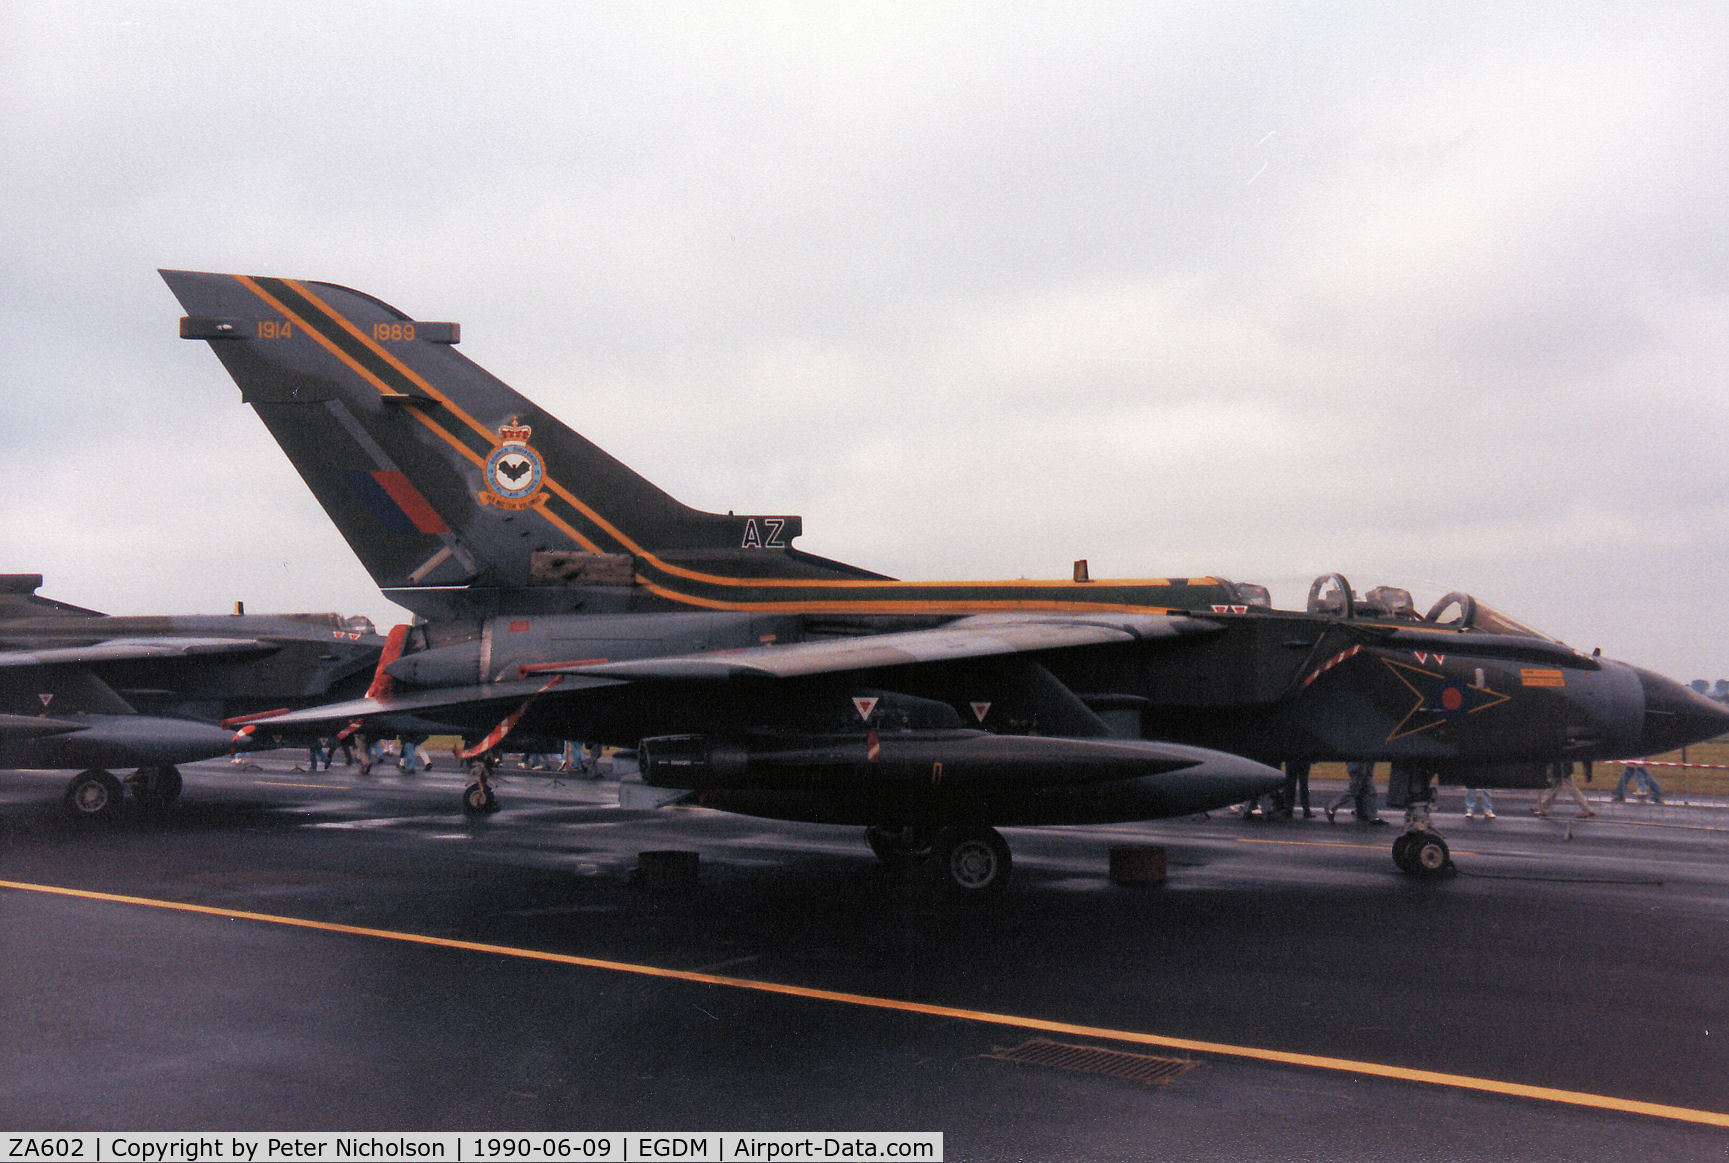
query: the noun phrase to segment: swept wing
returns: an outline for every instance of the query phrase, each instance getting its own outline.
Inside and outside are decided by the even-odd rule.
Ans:
[[[0,651],[0,667],[13,668],[58,665],[84,665],[125,661],[224,656],[249,656],[269,654],[279,649],[275,644],[256,639],[194,638],[130,638],[109,640],[86,645]]]
[[[618,662],[547,663],[523,667],[525,672],[641,680],[701,681],[748,677],[784,679],[1083,647],[1174,639],[1181,636],[1219,632],[1218,624],[1182,615],[1107,615],[1089,616],[985,615],[958,619],[940,628],[767,646],[727,652],[682,654]]]

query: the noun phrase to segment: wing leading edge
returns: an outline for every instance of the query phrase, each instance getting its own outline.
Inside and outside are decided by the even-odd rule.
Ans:
[[[757,647],[734,651],[681,654],[618,662],[539,663],[521,667],[524,674],[565,674],[628,680],[719,681],[740,678],[784,679],[1096,646],[1165,640],[1220,631],[1218,624],[1182,615],[1099,615],[1095,616],[977,615],[933,629]]]
[[[279,650],[277,645],[256,639],[235,639],[175,637],[161,639],[131,638],[107,640],[89,645],[0,651],[0,668],[11,668],[58,665],[87,665],[116,662],[176,658],[206,658],[216,656],[262,656]]]

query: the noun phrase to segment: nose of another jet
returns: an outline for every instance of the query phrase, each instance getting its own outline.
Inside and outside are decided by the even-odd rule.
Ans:
[[[1729,707],[1703,696],[1681,684],[1657,674],[1635,667],[1644,694],[1644,710],[1639,749],[1641,755],[1650,756],[1729,733]]]

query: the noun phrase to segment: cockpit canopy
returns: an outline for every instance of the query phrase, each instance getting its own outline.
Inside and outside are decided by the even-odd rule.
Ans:
[[[1309,589],[1306,612],[1386,622],[1408,623],[1432,628],[1534,638],[1551,642],[1557,641],[1459,591],[1447,593],[1420,615],[1409,590],[1391,586],[1378,586],[1358,594],[1342,574],[1334,573],[1316,578]],[[1271,608],[1269,592],[1264,586],[1232,583],[1245,605]]]

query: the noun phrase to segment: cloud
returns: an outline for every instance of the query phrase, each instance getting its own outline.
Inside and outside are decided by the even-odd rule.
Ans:
[[[324,278],[372,292],[422,318],[460,318],[465,352],[692,505],[805,513],[808,549],[905,576],[1063,574],[1082,555],[1099,575],[1208,573],[1275,581],[1280,601],[1299,602],[1312,573],[1339,568],[1363,585],[1419,578],[1474,591],[1534,623],[1688,676],[1729,671],[1705,627],[1723,623],[1724,402],[1729,359],[1729,239],[1718,208],[1729,158],[1716,142],[1729,88],[1729,20],[1716,6],[1579,8],[1206,5],[920,5],[820,12],[802,5],[311,5],[291,19],[266,6],[67,4],[12,11],[0,57],[0,203],[9,260],[0,271],[0,383],[11,411],[0,441],[13,569],[47,572],[49,592],[112,609],[224,608],[231,599],[392,615],[208,354],[172,338],[176,308],[152,272],[159,265]]]

